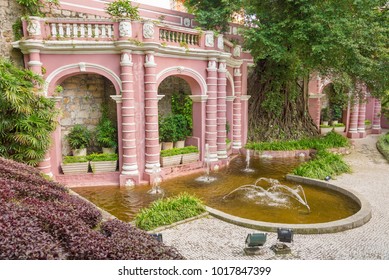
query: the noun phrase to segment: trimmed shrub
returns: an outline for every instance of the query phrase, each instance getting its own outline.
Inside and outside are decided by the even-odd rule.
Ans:
[[[324,180],[327,175],[333,177],[337,175],[344,173],[350,173],[351,169],[349,165],[343,160],[341,156],[322,150],[318,151],[313,160],[306,162],[302,164],[293,171],[293,174],[300,176],[318,179]]]
[[[157,241],[146,233],[129,224],[117,220],[109,222],[102,222],[102,215],[95,207],[78,197],[69,195],[66,188],[56,183],[44,180],[36,169],[1,158],[0,159],[0,259],[13,259],[17,260],[30,259],[89,259],[93,260],[110,259],[184,259],[175,249],[168,247]]]
[[[201,200],[197,198],[186,193],[184,193],[177,196],[168,198],[162,199],[157,200],[152,203],[149,208],[141,209],[139,213],[135,216],[135,222],[136,226],[142,229],[147,230],[151,230],[164,225],[168,225],[188,218],[193,217],[205,212],[205,208]]]
[[[389,133],[385,133],[387,134],[380,136],[378,140],[376,145],[378,150],[379,150],[382,155],[389,161]]]

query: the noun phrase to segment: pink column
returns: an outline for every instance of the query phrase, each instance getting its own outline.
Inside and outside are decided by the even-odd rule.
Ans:
[[[30,52],[29,57],[28,65],[30,70],[36,74],[42,76],[42,63],[40,57],[40,51],[37,49],[33,49],[28,51]],[[45,155],[41,162],[38,164],[37,168],[43,173],[51,177],[53,176],[53,174],[51,168],[51,162],[50,151],[48,150]]]
[[[348,130],[347,137],[352,138],[359,138],[358,127],[359,106],[359,102],[357,98],[356,97],[353,101],[353,103],[349,104],[353,107],[351,107],[350,118],[349,128]]]
[[[217,153],[218,159],[223,159],[227,158],[226,143],[226,89],[227,83],[226,74],[227,70],[225,61],[221,61],[219,64],[218,74],[217,87]]]
[[[160,150],[159,141],[158,118],[158,101],[156,79],[156,65],[154,61],[154,52],[147,52],[145,56],[145,78],[144,76],[145,84],[145,88],[144,92],[145,100],[145,173],[149,175],[153,173],[154,171],[159,172],[160,170]]]
[[[248,101],[251,96],[249,95],[242,95],[241,98],[241,103],[242,117],[241,121],[242,133],[241,137],[242,145],[243,146],[247,143],[248,129]]]
[[[122,124],[122,155],[123,153],[121,174],[135,176],[139,174],[137,162],[136,143],[135,105],[134,99],[133,80],[133,65],[132,60],[131,51],[122,51],[121,64],[122,96],[121,110]]]
[[[235,68],[234,71],[234,80],[235,94],[235,98],[233,104],[233,125],[232,123],[233,141],[232,148],[237,150],[241,148],[242,146],[242,141],[241,128],[242,118],[241,97],[242,75],[240,69],[241,68]]]
[[[366,103],[364,98],[359,104],[358,117],[358,131],[360,138],[362,138],[366,137],[365,125],[366,113]]]
[[[208,97],[206,107],[206,127],[205,136],[206,144],[208,144],[209,157],[209,161],[212,162],[217,161],[217,69],[215,60],[210,60],[208,64],[207,73],[207,91]]]
[[[379,99],[374,99],[374,113],[372,129],[372,133],[375,134],[380,134],[381,132],[381,103]]]
[[[311,117],[313,121],[318,128],[320,127],[320,123],[321,107],[321,98],[316,95],[311,95],[309,96],[308,105],[308,110]]]

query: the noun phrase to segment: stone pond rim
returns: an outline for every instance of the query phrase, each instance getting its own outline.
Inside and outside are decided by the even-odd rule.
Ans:
[[[248,219],[237,217],[207,206],[206,209],[211,215],[221,220],[241,226],[258,230],[277,232],[277,228],[291,228],[295,233],[304,234],[313,234],[332,233],[339,232],[359,227],[368,222],[371,218],[371,204],[359,194],[353,190],[340,187],[324,181],[302,177],[294,175],[288,174],[285,179],[296,182],[315,186],[328,189],[339,192],[347,196],[354,201],[360,206],[360,210],[356,213],[346,218],[324,223],[298,224],[290,224],[266,222],[256,221]]]

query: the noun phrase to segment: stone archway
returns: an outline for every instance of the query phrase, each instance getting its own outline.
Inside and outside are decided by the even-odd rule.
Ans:
[[[65,137],[69,132],[70,129],[76,124],[81,124],[86,126],[90,131],[94,131],[102,115],[102,106],[106,106],[108,112],[108,116],[114,124],[117,124],[117,113],[115,101],[110,98],[110,95],[115,95],[115,89],[113,84],[106,78],[100,75],[94,74],[80,74],[76,75],[73,75],[62,81],[63,92],[61,93],[62,101],[60,104],[61,112],[61,117],[60,121],[61,129],[61,155],[70,155],[70,149]],[[88,150],[89,153],[99,151],[96,143],[92,142]]]

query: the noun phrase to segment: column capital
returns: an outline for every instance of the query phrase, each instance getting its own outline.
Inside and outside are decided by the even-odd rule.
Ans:
[[[189,98],[192,98],[190,99],[194,102],[206,102],[208,98],[208,95],[190,95]]]
[[[131,52],[122,52],[120,65],[123,66],[128,66],[132,67],[133,65]]]
[[[113,99],[118,105],[118,103],[122,103],[122,95],[110,95],[111,99]]]
[[[154,67],[158,66],[157,65],[154,60],[154,53],[146,53],[145,58],[145,62],[144,66],[149,68]]]
[[[241,100],[244,101],[248,101],[251,97],[251,95],[241,95]]]

